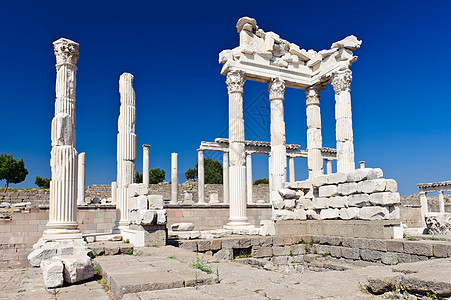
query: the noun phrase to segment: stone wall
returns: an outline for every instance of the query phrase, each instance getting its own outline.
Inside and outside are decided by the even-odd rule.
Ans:
[[[349,173],[339,173],[317,176],[311,180],[288,183],[286,189],[278,190],[284,200],[274,203],[275,217],[276,220],[291,220],[296,219],[300,220],[311,219],[338,219],[349,220],[353,219],[368,220],[400,220],[400,196],[397,192],[397,184],[395,180],[382,178],[383,174],[381,169],[374,169],[366,168],[364,169],[359,169]]]

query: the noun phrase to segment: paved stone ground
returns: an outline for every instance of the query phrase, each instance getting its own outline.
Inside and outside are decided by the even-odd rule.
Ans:
[[[368,277],[377,277],[384,278],[399,274],[404,274],[415,278],[419,284],[427,285],[435,282],[445,289],[451,286],[451,259],[444,259],[392,266],[357,266],[345,271],[314,272],[307,270],[302,273],[286,273],[270,271],[233,262],[215,262],[213,257],[204,256],[204,260],[212,261],[208,265],[213,270],[213,274],[203,274],[199,271],[197,276],[198,284],[192,279],[197,270],[189,267],[189,263],[196,259],[196,253],[169,246],[158,248],[140,248],[135,250],[137,255],[121,255],[98,257],[95,262],[105,265],[106,278],[111,280],[115,277],[120,286],[129,286],[136,288],[145,286],[154,290],[141,292],[132,289],[122,298],[127,300],[166,299],[356,299],[384,299],[384,296],[375,296],[361,290],[361,286],[366,284]],[[71,286],[62,287],[55,296],[44,288],[40,269],[30,269],[0,270],[0,299],[114,299],[114,295],[105,291],[100,283],[94,280]],[[151,279],[161,284],[152,286],[148,284]],[[167,284],[172,289],[155,290]],[[128,269],[128,273],[121,273],[119,267]],[[130,276],[134,266],[137,275]],[[219,277],[220,284],[211,284]],[[393,269],[404,272],[393,272]],[[158,269],[158,273],[150,274]],[[215,273],[217,268],[219,276]],[[147,276],[142,275],[148,271]]]

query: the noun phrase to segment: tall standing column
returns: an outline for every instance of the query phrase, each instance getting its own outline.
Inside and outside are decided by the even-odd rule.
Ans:
[[[86,154],[83,152],[78,154],[78,186],[77,190],[78,192],[77,201],[77,205],[81,205],[85,203],[85,176],[86,172],[85,168],[86,158]]]
[[[253,185],[252,166],[252,155],[251,153],[247,153],[246,156],[246,165],[247,175],[247,203],[249,204],[253,203]]]
[[[335,107],[336,129],[337,153],[337,172],[341,172],[346,173],[355,170],[353,137],[351,99],[350,91],[350,87],[352,80],[352,72],[348,69],[335,72],[332,77],[332,83],[335,93]]]
[[[144,144],[142,145],[143,149],[143,183],[144,185],[149,186],[149,149],[150,145]]]
[[[271,132],[271,158],[270,173],[272,174],[272,178],[270,188],[270,198],[273,205],[280,203],[283,199],[277,190],[283,188],[286,181],[286,173],[287,163],[286,156],[285,133],[284,110],[283,104],[285,88],[285,82],[278,78],[274,78],[269,82],[268,87],[270,104],[271,116],[270,130]]]
[[[170,203],[175,205],[178,201],[178,154],[176,153],[172,153],[171,156],[171,198]]]
[[[226,82],[228,90],[229,100],[229,153],[230,165],[229,169],[230,191],[229,195],[230,199],[230,213],[228,226],[244,226],[249,225],[246,213],[246,186],[245,153],[245,137],[243,111],[243,88],[245,81],[244,76],[244,72],[239,70],[228,72]]]
[[[438,195],[439,211],[441,213],[445,213],[444,198],[444,196],[443,191],[438,191]]]
[[[428,215],[428,204],[427,193],[423,191],[420,191],[420,195],[421,215],[422,227],[425,228],[426,226],[425,219]]]
[[[295,170],[294,157],[290,156],[289,157],[289,182],[295,182]]]
[[[320,94],[323,87],[319,86],[314,86],[306,89],[306,104],[307,128],[307,143],[308,159],[309,179],[314,178],[323,174],[323,161],[321,152],[322,144],[321,124],[320,101]]]
[[[52,146],[50,163],[52,175],[52,179],[50,185],[49,221],[43,234],[43,240],[68,239],[82,239],[76,218],[77,190],[77,159],[75,126],[76,122],[75,118],[76,72],[77,68],[76,65],[79,55],[79,44],[67,39],[61,38],[53,43],[56,60],[56,68],[57,72],[56,81],[56,88],[55,113],[51,127],[51,134]]]
[[[223,203],[229,203],[229,153],[227,152],[223,152]]]
[[[117,182],[111,182],[111,200],[112,198],[111,203],[115,205],[116,205],[117,201],[116,197],[117,195]]]
[[[330,160],[326,160],[327,174],[332,174],[332,160],[328,159]]]
[[[128,228],[128,186],[136,181],[136,168],[135,163],[137,155],[137,141],[135,132],[136,116],[136,102],[135,93],[133,87],[133,82],[134,76],[129,73],[123,73],[120,77],[119,82],[120,104],[120,113],[118,121],[117,148],[117,192],[116,197],[117,201],[116,205],[117,213],[116,225],[113,231],[115,231]]]
[[[205,191],[204,172],[204,154],[203,150],[198,150],[198,203],[200,204],[204,204],[205,202]]]

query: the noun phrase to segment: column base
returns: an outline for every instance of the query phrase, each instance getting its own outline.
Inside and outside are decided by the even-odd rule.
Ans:
[[[229,217],[229,222],[223,227],[226,229],[230,229],[232,228],[253,226],[248,222],[248,218],[246,217],[231,217],[230,219]],[[227,227],[232,227],[230,228],[225,228]]]
[[[123,225],[121,224],[117,225],[117,224],[112,228],[111,233],[116,234],[122,234],[123,230],[127,230],[129,229],[129,225]]]
[[[50,241],[63,240],[71,239],[75,240],[82,239],[82,234],[78,226],[78,222],[66,222],[68,223],[63,222],[59,223],[53,222],[47,222],[47,229],[43,233],[42,239],[46,241]]]

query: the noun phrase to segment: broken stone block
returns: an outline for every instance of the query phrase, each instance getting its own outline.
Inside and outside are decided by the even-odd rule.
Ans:
[[[386,186],[385,191],[392,192],[396,192],[397,190],[397,182],[393,179],[386,179]]]
[[[369,180],[381,178],[383,177],[383,173],[381,169],[377,168],[374,169],[370,168],[367,168],[363,169],[358,169],[347,174],[347,182],[358,182],[364,180]]]
[[[155,210],[141,210],[139,211],[140,215],[140,222],[136,224],[143,225],[151,225],[155,224],[157,214]]]
[[[361,207],[368,205],[369,205],[369,195],[367,194],[354,194],[348,196],[348,206],[352,206]]]
[[[157,225],[165,225],[167,222],[167,217],[166,210],[162,209],[164,210],[156,210],[157,214]]]
[[[295,207],[296,203],[294,200],[284,200],[284,207],[288,209],[291,209]]]
[[[137,196],[129,198],[129,209],[140,209],[144,210],[148,209],[147,201],[147,197],[142,195],[138,196]]]
[[[354,219],[358,219],[359,217],[359,209],[356,207],[351,207],[347,208],[344,208],[340,209],[339,214],[339,218],[342,219],[347,220]]]
[[[343,173],[335,173],[327,175],[326,174],[327,178],[327,183],[330,184],[336,184],[343,183],[347,181],[347,174]]]
[[[41,263],[41,261],[50,259],[56,255],[57,253],[57,248],[40,248],[31,252],[27,257],[30,263],[33,267],[39,267]]]
[[[145,184],[141,183],[133,183],[128,186],[128,193],[129,197],[133,197],[137,196],[144,195],[144,196],[148,194],[148,188]]]
[[[377,192],[379,193],[374,193],[369,195],[369,202],[373,205],[377,205],[386,206],[395,204],[399,203],[400,199],[396,194],[398,193],[386,192]]]
[[[288,188],[297,190],[300,189],[304,190],[305,189],[311,189],[312,187],[312,183],[309,181],[297,181],[295,182],[290,182],[286,183],[286,187]]]
[[[370,207],[364,207],[360,208],[359,213],[359,218],[365,220],[373,220],[388,219],[389,215],[389,211],[388,208],[384,207],[372,206],[368,206]]]
[[[306,215],[306,211],[303,209],[297,209],[293,212],[295,213],[295,219],[304,220],[306,220],[307,216]]]
[[[327,197],[326,205],[327,203],[327,207],[334,208],[343,208],[348,206],[348,203],[347,196],[336,196],[328,198]]]
[[[296,197],[296,191],[291,189],[279,189],[279,194],[283,197],[281,198],[288,199],[295,199]]]
[[[329,208],[327,209],[322,209],[320,213],[320,218],[324,220],[325,219],[334,219],[338,218],[339,214],[339,210],[337,209]]]
[[[314,208],[313,201],[309,199],[300,199],[300,204],[302,208],[307,209],[312,209]]]
[[[189,231],[194,230],[195,226],[193,223],[175,223],[171,225],[171,229],[174,231]]]
[[[320,186],[318,190],[319,192],[319,197],[329,197],[337,195],[337,185],[322,185],[324,186]]]
[[[161,195],[147,195],[147,198],[149,209],[163,209],[163,196]]]
[[[344,183],[338,184],[338,186],[337,190],[338,194],[345,195],[345,196],[348,195],[353,194],[357,192],[357,183],[353,182],[349,182],[351,183]]]
[[[61,256],[54,258],[61,260],[64,265],[64,280],[69,283],[74,283],[94,277],[94,267],[91,260],[88,256],[80,255],[81,256],[71,255],[66,256]]]
[[[59,260],[55,259],[51,259],[49,260],[45,260],[41,261],[40,267],[41,267],[43,273],[44,281],[46,288],[53,288],[60,287],[63,285],[64,281],[63,272],[64,268],[63,263]]]
[[[313,186],[315,187],[319,187],[324,185],[327,184],[327,176],[325,175],[321,175],[314,178],[310,181]]]
[[[366,193],[369,194],[377,192],[382,192],[385,190],[386,184],[386,180],[384,179],[376,179],[372,180],[368,180],[362,181],[358,183],[358,191],[362,193]]]
[[[313,198],[312,203],[314,209],[323,209],[328,207],[327,204],[327,198]]]
[[[306,215],[308,219],[318,220],[322,219],[320,217],[319,210],[309,209],[306,211]]]

